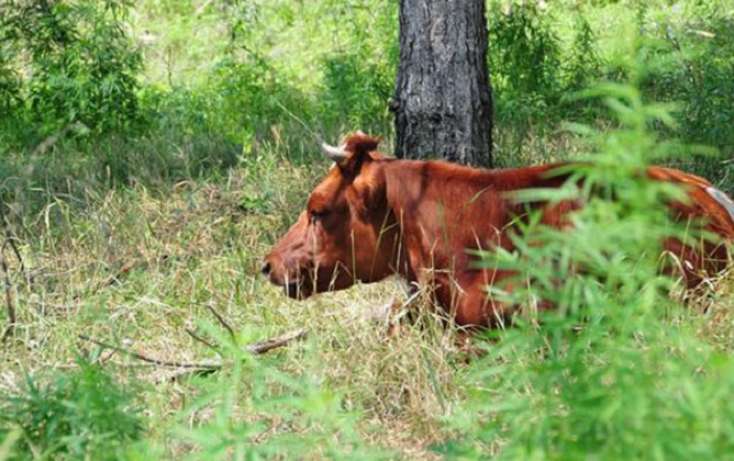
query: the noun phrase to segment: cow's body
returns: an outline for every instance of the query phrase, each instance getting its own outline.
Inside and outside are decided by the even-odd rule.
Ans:
[[[518,217],[526,213],[526,205],[518,204],[507,192],[531,188],[559,187],[566,178],[547,174],[557,165],[500,170],[481,170],[438,161],[416,161],[389,159],[375,152],[377,141],[362,134],[349,137],[342,150],[345,154],[311,195],[307,210],[267,257],[265,270],[272,282],[286,287],[288,294],[295,297],[350,286],[356,280],[375,282],[397,272],[411,282],[431,287],[439,304],[451,314],[458,325],[489,325],[502,316],[503,307],[488,299],[485,287],[512,275],[502,271],[474,268],[469,249],[511,248],[508,231]],[[671,205],[678,219],[704,217],[708,222],[708,229],[727,239],[734,238],[734,204],[704,179],[672,169],[651,166],[647,173],[654,179],[685,184],[691,200],[689,204]],[[699,284],[701,272],[722,269],[727,251],[722,245],[707,243],[702,250],[695,251],[672,239],[663,243],[667,249],[680,257],[687,284]],[[578,206],[574,201],[552,205],[538,204],[544,223],[558,227],[566,226],[566,214]]]

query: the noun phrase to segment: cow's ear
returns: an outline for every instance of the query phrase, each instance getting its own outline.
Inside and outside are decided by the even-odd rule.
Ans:
[[[321,148],[324,155],[335,163],[343,173],[349,176],[356,176],[365,160],[371,158],[369,153],[375,151],[380,142],[380,138],[370,136],[360,131],[346,137],[341,145],[337,147],[322,142]]]
[[[344,150],[355,155],[364,155],[372,151],[376,150],[381,140],[380,138],[370,136],[360,131],[359,131],[345,138],[344,145]]]
[[[370,158],[369,153],[375,151],[380,143],[381,139],[376,137],[370,136],[360,131],[346,137],[343,144],[345,152],[349,153],[348,161],[339,164],[343,172],[351,176],[356,176],[359,172],[363,163]]]

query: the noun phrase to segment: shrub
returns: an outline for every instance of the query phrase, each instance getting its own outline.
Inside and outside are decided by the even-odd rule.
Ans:
[[[552,111],[560,96],[561,88],[559,70],[561,57],[559,39],[551,26],[547,13],[540,10],[536,2],[512,2],[505,8],[498,2],[491,2],[488,16],[489,22],[489,48],[488,57],[492,83],[496,96],[498,115],[521,120],[530,117],[534,118],[547,112]]]
[[[545,227],[533,218],[514,239],[516,251],[483,254],[484,265],[516,271],[515,289],[510,293],[495,287],[493,295],[509,303],[526,306],[525,313],[517,317],[517,327],[496,334],[497,343],[487,345],[487,356],[473,364],[468,380],[471,396],[453,423],[462,429],[462,437],[440,448],[451,457],[481,458],[493,451],[502,459],[721,459],[733,451],[734,408],[724,396],[734,387],[734,362],[697,337],[695,323],[668,294],[674,281],[659,272],[662,239],[671,236],[686,238],[682,230],[669,221],[665,202],[683,197],[677,187],[648,180],[643,170],[651,161],[667,157],[679,147],[675,142],[659,140],[648,128],[656,122],[670,127],[674,122],[666,106],[643,103],[641,93],[633,87],[607,84],[590,93],[603,96],[621,128],[602,134],[583,126],[574,130],[587,136],[596,149],[581,166],[573,167],[571,180],[561,190],[529,192],[525,199],[581,199],[586,205],[571,216],[573,231],[561,231]],[[554,310],[535,312],[539,299],[554,303]],[[695,225],[686,237],[696,237]]]
[[[124,19],[126,11],[130,4],[127,0],[83,1],[76,2],[66,1],[53,2],[30,0],[11,0],[0,6],[0,38],[4,42],[5,70],[0,78],[6,80],[11,71],[22,71],[21,88],[12,89],[15,98],[23,101],[22,105],[16,104],[9,115],[14,118],[25,118],[25,110],[41,135],[48,135],[76,122],[98,132],[128,129],[138,121],[139,113],[136,92],[138,88],[137,74],[142,64],[140,55],[127,35]]]
[[[206,408],[213,410],[212,417],[190,429],[180,429],[179,433],[197,448],[194,459],[261,459],[265,458],[286,459],[389,459],[388,453],[365,442],[357,431],[358,413],[344,409],[342,397],[328,388],[323,381],[321,364],[311,350],[300,359],[305,368],[299,376],[279,369],[276,362],[262,357],[254,357],[232,341],[220,336],[220,343],[226,344],[222,351],[224,357],[231,366],[217,375],[214,381],[201,383],[204,387],[201,398],[181,415],[188,419],[191,414]]]
[[[587,19],[581,12],[577,12],[575,17],[574,30],[574,37],[570,47],[563,59],[562,68],[564,76],[564,86],[566,91],[577,91],[587,87],[591,83],[597,81],[601,75],[601,71],[603,63],[597,49],[597,37]]]
[[[30,457],[72,459],[118,459],[130,443],[139,439],[142,434],[142,421],[133,404],[131,393],[125,391],[99,366],[79,361],[80,369],[72,372],[55,374],[48,384],[43,384],[35,378],[28,377],[24,389],[19,394],[0,397],[0,439],[20,428],[22,435],[11,452],[11,459],[26,459]]]
[[[19,104],[21,100],[20,89],[20,80],[16,72],[10,65],[10,61],[8,47],[4,44],[0,44],[0,114],[6,115],[14,110]]]
[[[649,35],[654,41],[648,47],[648,52],[656,64],[645,78],[643,87],[648,95],[662,101],[675,101],[680,103],[680,110],[675,114],[681,125],[681,133],[689,142],[704,143],[716,146],[729,158],[734,150],[734,134],[730,128],[734,122],[734,81],[731,77],[734,73],[734,10],[717,1],[704,1],[697,4],[677,6],[670,15],[653,17],[647,19]],[[686,165],[715,180],[726,177],[727,170],[730,174],[732,169],[717,159],[696,160],[686,159]]]
[[[346,121],[349,126],[361,127],[365,130],[370,131],[371,127],[381,129],[390,123],[392,116],[387,110],[388,102],[394,90],[393,78],[390,69],[371,62],[368,57],[359,55],[354,52],[328,56],[324,60],[324,88],[319,101],[321,107],[320,111],[325,118],[333,120],[330,124],[337,125],[341,121]]]

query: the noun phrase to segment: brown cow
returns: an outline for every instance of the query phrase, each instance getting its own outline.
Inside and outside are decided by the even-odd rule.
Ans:
[[[439,161],[392,160],[377,152],[378,139],[359,133],[348,137],[339,148],[323,145],[324,153],[336,163],[308,198],[307,208],[267,256],[262,270],[272,283],[283,286],[288,296],[304,299],[314,293],[347,288],[356,281],[375,282],[397,273],[409,281],[430,285],[439,304],[451,314],[458,325],[491,325],[504,314],[502,307],[488,299],[485,287],[511,275],[507,272],[474,268],[467,249],[490,248],[497,245],[510,249],[511,245],[507,230],[524,208],[509,198],[507,192],[528,188],[559,187],[565,178],[545,174],[556,165],[499,170],[481,170]],[[689,205],[677,204],[672,206],[679,218],[706,217],[708,229],[727,239],[734,238],[734,202],[704,179],[669,168],[651,167],[647,172],[653,179],[685,184],[692,200]],[[701,270],[719,270],[724,267],[727,252],[723,245],[708,244],[702,254],[672,239],[664,247],[680,257],[687,282],[691,287],[699,283]],[[542,205],[543,222],[562,227],[565,214],[576,206],[564,202],[554,206]]]

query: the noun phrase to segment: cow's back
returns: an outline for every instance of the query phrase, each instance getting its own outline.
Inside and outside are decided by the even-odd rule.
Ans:
[[[708,180],[696,175],[671,168],[653,166],[648,169],[648,176],[654,180],[670,182],[681,185],[688,196],[689,200],[685,202],[676,202],[670,205],[675,212],[675,220],[702,218],[705,222],[706,228],[723,237],[730,239],[734,238],[734,202],[722,191],[713,186]]]

